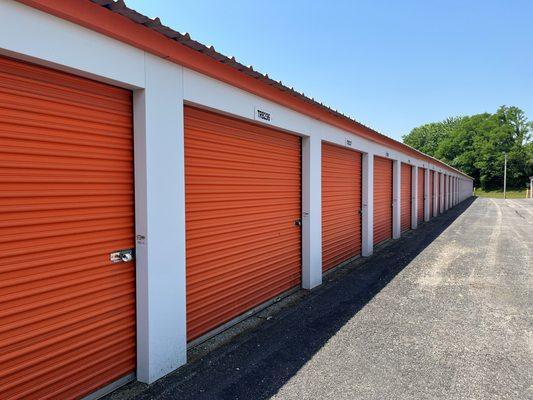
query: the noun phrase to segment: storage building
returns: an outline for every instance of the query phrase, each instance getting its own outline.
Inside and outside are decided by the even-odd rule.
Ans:
[[[0,6],[0,290],[0,399],[96,398],[133,379],[150,383],[186,363],[188,349],[292,290],[318,287],[325,272],[360,256],[370,256],[376,246],[401,235],[472,195],[472,179],[464,173],[375,131],[236,61],[127,7],[121,0],[2,0]]]

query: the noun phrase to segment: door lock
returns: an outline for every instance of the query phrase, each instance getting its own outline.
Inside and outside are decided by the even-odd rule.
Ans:
[[[298,227],[301,227],[302,225],[302,220],[300,219],[298,219],[294,221],[294,225]]]
[[[128,249],[124,250],[120,250],[116,252],[110,253],[110,261],[113,263],[127,263],[133,261],[135,256],[134,249]]]

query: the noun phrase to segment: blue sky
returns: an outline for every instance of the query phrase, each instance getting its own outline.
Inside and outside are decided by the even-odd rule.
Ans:
[[[276,0],[263,2],[210,0],[183,1],[169,0],[126,0],[127,5],[151,17],[159,16],[163,23],[181,32],[189,32],[193,39],[212,46],[224,54],[235,56],[239,61],[311,96],[373,128],[398,140],[416,126],[453,116],[495,111],[502,104],[521,107],[533,120],[533,0],[480,0],[476,1],[436,0],[378,0],[326,1]]]

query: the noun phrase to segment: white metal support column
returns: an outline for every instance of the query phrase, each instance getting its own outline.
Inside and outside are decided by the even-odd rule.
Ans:
[[[457,198],[457,177],[454,177],[454,187],[455,185],[454,192],[454,205],[455,207],[458,203]]]
[[[302,175],[303,180],[302,197],[302,208],[303,212],[302,219],[302,287],[305,289],[312,289],[322,283],[322,232],[321,209],[321,150],[322,146],[320,137],[317,133],[316,135],[303,138],[302,148],[303,152]]]
[[[455,207],[456,203],[457,205],[455,198],[456,189],[455,185],[457,181],[455,177],[456,176],[452,177],[453,190],[452,195],[452,207]]]
[[[185,209],[184,186],[184,141],[182,85],[182,69],[162,59],[146,55],[145,60],[146,89],[134,91],[135,188],[136,210],[136,253],[137,257],[136,274],[137,296],[137,379],[142,382],[151,383],[186,363],[186,309],[185,286]]]
[[[452,176],[452,189],[453,187],[452,194],[452,206],[453,208],[456,204],[456,180],[455,176]]]
[[[418,187],[418,167],[414,165],[411,169],[412,174],[411,179],[412,184],[411,187],[411,228],[416,230],[418,221],[418,208],[425,206],[422,204],[418,204],[418,191],[420,190]]]
[[[454,177],[452,176],[450,177],[451,187],[452,189],[450,193],[450,208],[454,208],[452,207],[456,204],[454,204]]]
[[[455,204],[457,205],[459,202],[459,179],[457,176],[455,179]]]
[[[449,208],[453,208],[454,204],[454,177],[452,176],[450,176],[450,195],[449,204]]]
[[[442,185],[443,190],[442,207],[444,213],[447,209],[446,198],[446,187],[447,175],[445,174],[443,174],[443,187]]]
[[[393,239],[397,239],[400,238],[401,232],[401,173],[401,162],[398,160],[393,160],[393,204],[392,202],[393,210],[393,222],[392,231]]]
[[[433,203],[433,217],[435,217],[439,214],[438,203],[438,199],[439,199],[437,190],[438,186],[439,173],[436,171],[434,171],[433,182],[433,193],[434,195],[432,199]]]
[[[452,176],[450,176],[450,208],[453,208],[454,204],[454,177]]]
[[[430,213],[430,201],[432,200],[430,196],[430,189],[429,184],[430,180],[429,178],[430,172],[429,168],[425,168],[424,179],[424,221],[428,222],[431,218]]]
[[[445,211],[449,209],[449,177],[446,173],[444,176],[445,185],[443,186],[447,189],[444,192],[444,209]]]
[[[370,153],[363,153],[362,166],[362,256],[371,256],[373,252],[373,196],[374,158],[374,154]]]
[[[442,212],[444,212],[444,198],[445,200],[444,191],[444,174],[441,173],[439,177],[440,178],[439,187],[439,213]]]
[[[451,190],[452,185],[451,184],[452,180],[450,179],[451,177],[450,175],[446,175],[446,189],[447,187],[446,196],[446,210],[448,210],[450,209],[451,199]]]

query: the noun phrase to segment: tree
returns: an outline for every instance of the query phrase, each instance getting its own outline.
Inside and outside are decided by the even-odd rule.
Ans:
[[[468,116],[449,118],[441,122],[430,123],[413,129],[410,133],[402,137],[405,143],[467,173],[475,179],[475,185],[480,186],[484,189],[496,189],[502,187],[503,179],[503,169],[505,153],[508,153],[508,187],[513,188],[523,188],[528,176],[533,175],[533,144],[532,140],[533,123],[529,122],[523,111],[516,107],[501,106],[494,114],[486,113]]]
[[[462,117],[457,117],[455,118],[449,118],[441,122],[429,123],[413,129],[409,135],[405,135],[403,138],[404,143],[425,153],[433,156],[435,155],[440,142],[445,138],[458,122],[462,120]]]

